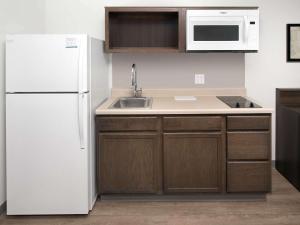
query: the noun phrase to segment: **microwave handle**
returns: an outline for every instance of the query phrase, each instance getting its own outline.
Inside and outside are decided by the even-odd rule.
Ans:
[[[246,44],[248,43],[249,29],[249,25],[248,16],[244,16],[245,29],[244,32],[244,40]]]

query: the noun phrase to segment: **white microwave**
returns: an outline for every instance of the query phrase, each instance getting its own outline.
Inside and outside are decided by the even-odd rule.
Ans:
[[[256,7],[255,9],[245,9],[241,10],[237,9],[229,10],[206,9],[200,10],[187,10],[186,19],[186,45],[187,51],[259,51],[259,11]]]

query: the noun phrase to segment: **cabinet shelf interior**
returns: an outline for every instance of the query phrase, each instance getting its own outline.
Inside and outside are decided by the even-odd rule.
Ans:
[[[161,48],[178,49],[178,43],[179,37],[178,32],[178,24],[179,12],[109,12],[109,49],[128,48]]]

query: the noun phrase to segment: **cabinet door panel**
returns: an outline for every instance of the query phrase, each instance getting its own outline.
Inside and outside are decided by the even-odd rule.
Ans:
[[[207,134],[203,133],[168,133],[164,135],[164,186],[165,192],[218,192],[222,191],[222,164],[223,160],[222,153],[223,150],[222,145],[222,133],[211,133]]]
[[[127,133],[112,133],[108,134],[99,134],[100,158],[100,184],[98,185],[101,193],[153,193],[157,192],[157,180],[158,178],[157,173],[159,157],[159,136],[154,133],[144,133],[140,134],[134,133],[129,134]]]

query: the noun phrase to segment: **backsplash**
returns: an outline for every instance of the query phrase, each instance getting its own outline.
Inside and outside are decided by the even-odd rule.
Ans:
[[[139,53],[133,54],[121,53],[112,55],[112,88],[130,88],[131,66],[134,62],[137,66],[138,82],[139,87],[151,89],[174,88],[241,88],[245,87],[245,55],[242,53],[193,53],[187,54],[177,53],[156,53],[148,54]],[[201,85],[195,84],[195,74],[205,74],[205,84]]]

